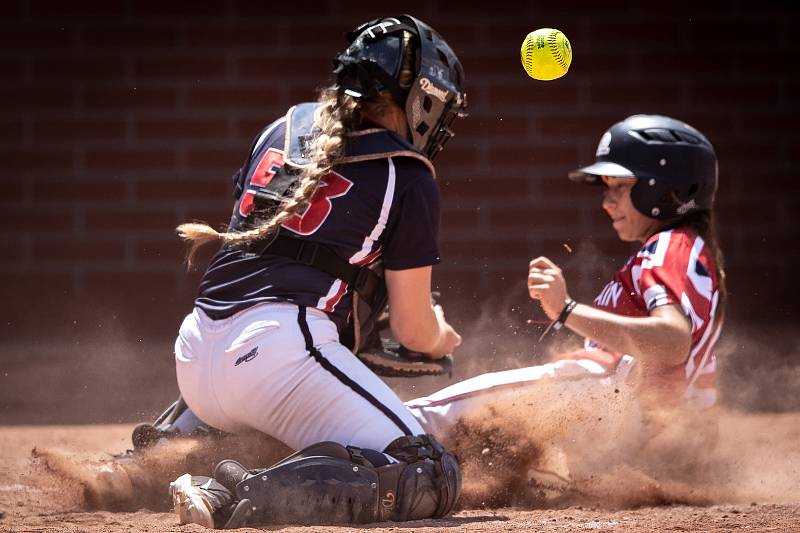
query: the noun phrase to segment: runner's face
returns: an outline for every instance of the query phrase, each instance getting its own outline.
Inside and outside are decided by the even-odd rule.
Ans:
[[[603,183],[606,185],[603,195],[602,207],[611,219],[613,227],[622,241],[637,241],[644,242],[661,226],[661,222],[640,213],[634,206],[631,199],[631,191],[636,182],[636,178],[632,176],[622,177],[616,177],[602,176]]]

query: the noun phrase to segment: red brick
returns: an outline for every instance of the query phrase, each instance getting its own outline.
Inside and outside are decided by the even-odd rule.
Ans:
[[[23,134],[23,123],[21,118],[13,118],[9,117],[9,118],[0,119],[0,139],[17,143],[21,143]]]
[[[764,32],[756,28],[748,28],[749,21],[738,17],[722,16],[718,14],[710,17],[693,17],[691,24],[686,26],[688,33],[687,41],[700,48],[709,47],[723,47],[729,50],[733,47],[742,49],[749,48],[754,45],[763,45],[765,38]]]
[[[738,114],[739,121],[743,130],[749,134],[756,132],[763,133],[788,133],[797,131],[798,122],[796,114],[780,113],[761,111],[753,112],[742,112]],[[733,116],[730,120],[733,121]]]
[[[142,118],[136,124],[137,137],[148,140],[163,139],[173,140],[196,139],[218,139],[226,137],[227,122],[226,118],[188,118],[183,117],[171,119],[156,119]]]
[[[732,162],[739,161],[757,162],[763,165],[765,161],[779,161],[781,157],[781,146],[776,143],[770,143],[745,141],[729,142],[718,142],[714,143],[720,166],[723,169],[728,166],[734,166]]]
[[[234,9],[237,15],[250,18],[255,17],[269,17],[269,20],[274,20],[276,25],[282,16],[289,16],[296,17],[300,14],[305,14],[325,20],[324,16],[338,14],[342,11],[346,11],[349,2],[344,2],[340,5],[338,10],[333,9],[329,2],[323,4],[317,0],[296,0],[292,2],[264,2],[260,0],[235,0]],[[352,28],[344,26],[343,31],[348,31]]]
[[[72,289],[72,274],[65,272],[38,272],[29,270],[24,272],[3,272],[4,286],[4,298],[12,299],[21,297],[29,305],[31,295],[52,294],[52,295],[65,293],[65,289]]]
[[[0,110],[9,111],[18,111],[22,109],[47,111],[45,110],[67,109],[71,108],[73,100],[72,90],[67,87],[63,87],[51,89],[47,88],[38,88],[24,87],[26,88],[6,89],[0,89]]]
[[[89,111],[100,110],[116,110],[123,111],[127,110],[164,109],[171,109],[176,106],[177,98],[174,90],[165,88],[153,88],[129,87],[127,88],[88,88],[85,92],[84,100],[85,106]]]
[[[135,251],[135,256],[138,261],[168,261],[178,265],[185,259],[186,247],[176,235],[174,238],[167,240],[148,240],[136,242]]]
[[[299,58],[291,55],[283,56],[266,55],[250,55],[242,57],[237,60],[237,65],[240,78],[248,80],[275,80],[277,73],[282,73],[281,78],[305,78],[309,80],[308,86],[313,87],[324,82],[328,72],[332,69],[330,57],[321,56],[305,57]],[[298,63],[302,63],[302,70],[297,68]]]
[[[208,170],[218,169],[234,171],[241,165],[242,159],[242,150],[221,149],[219,150],[211,149],[197,150],[190,150],[187,155],[187,162],[190,168],[202,168]]]
[[[137,0],[132,6],[132,14],[137,17],[165,17],[169,20],[179,20],[185,17],[200,17],[209,16],[219,19],[227,15],[228,10],[225,3],[213,2],[195,2],[188,6],[182,2],[166,2],[159,0]]]
[[[30,11],[33,16],[38,17],[63,17],[98,16],[120,17],[125,14],[125,4],[121,2],[111,2],[91,1],[79,2],[74,4],[62,2],[58,0],[30,0]]]
[[[616,46],[620,48],[629,48],[632,42],[638,47],[643,48],[651,45],[675,48],[680,40],[679,23],[660,23],[653,21],[643,22],[637,19],[627,22],[594,20],[590,26],[590,40],[597,46]]]
[[[36,141],[74,141],[78,139],[83,140],[101,140],[105,141],[120,140],[125,137],[125,122],[121,119],[108,119],[78,118],[64,119],[42,118],[33,120],[33,136]]]
[[[319,24],[307,24],[301,23],[293,24],[287,34],[287,44],[292,47],[302,48],[309,47],[331,47],[344,49],[348,45],[344,35],[351,28],[343,28],[322,19]]]
[[[0,198],[4,202],[10,202],[21,201],[23,194],[23,184],[21,179],[15,179],[0,179]]]
[[[604,132],[611,126],[623,118],[619,113],[594,112],[590,114],[567,115],[562,112],[544,112],[536,114],[536,129],[540,134],[573,137],[596,137],[598,141]]]
[[[19,264],[23,259],[23,247],[21,241],[0,240],[0,262],[14,263]]]
[[[232,188],[231,181],[222,176],[220,179],[208,180],[184,179],[180,180],[166,180],[162,179],[154,180],[147,180],[141,179],[136,183],[137,197],[144,200],[174,200],[178,201],[201,200],[229,200]]]
[[[761,107],[766,103],[771,103],[779,100],[780,90],[779,84],[771,83],[767,80],[761,83],[747,82],[734,83],[726,82],[698,82],[692,85],[693,101],[699,104],[711,105],[718,104],[729,105],[739,103],[755,108]]]
[[[86,232],[134,231],[160,231],[166,234],[171,234],[178,221],[173,209],[158,209],[147,206],[143,206],[139,208],[87,208],[85,215]]]
[[[193,23],[185,29],[185,38],[188,45],[192,47],[208,49],[209,48],[226,48],[238,47],[258,49],[268,49],[279,44],[279,33],[269,31],[265,32],[262,24],[253,25],[244,23],[230,26],[217,24],[205,24]]]
[[[504,75],[510,72],[515,72],[517,68],[522,69],[519,57],[513,54],[492,52],[480,55],[476,55],[470,54],[460,58],[465,72],[465,82],[467,93],[485,80],[477,76],[496,75]]]
[[[0,233],[23,233],[44,231],[45,232],[60,232],[73,230],[75,223],[75,217],[72,209],[56,208],[50,208],[43,210],[29,209],[16,207],[0,209]]]
[[[531,205],[530,207],[520,208],[514,207],[492,208],[490,211],[490,224],[494,227],[499,228],[522,227],[520,228],[532,227],[543,224],[547,227],[555,225],[571,225],[577,219],[575,210],[567,207],[544,207]]]
[[[16,79],[21,78],[23,70],[23,65],[21,60],[17,59],[12,59],[4,58],[0,60],[0,78],[7,79]]]
[[[294,85],[290,86],[288,91],[289,95],[289,101],[293,104],[299,102],[303,102],[316,101],[318,96],[317,89],[317,85],[323,85],[323,80],[321,77],[319,83],[317,84],[310,83],[306,85]]]
[[[524,82],[511,84],[498,83],[489,86],[489,100],[493,105],[512,104],[521,108],[534,104],[551,106],[568,105],[576,105],[578,101],[578,94],[577,87],[564,79],[556,80],[546,83],[536,82],[528,78],[520,67],[519,76]]]
[[[33,194],[34,202],[79,202],[83,201],[115,203],[124,200],[126,193],[126,184],[122,181],[111,179],[94,180],[74,178],[67,180],[39,179],[33,181]]]
[[[85,291],[91,294],[102,294],[112,290],[119,299],[126,298],[134,298],[136,302],[149,301],[156,302],[163,301],[163,295],[172,293],[175,289],[176,274],[172,271],[156,272],[117,272],[101,271],[99,272],[88,272],[85,276]]]
[[[466,241],[442,241],[442,256],[447,258],[448,261],[454,261],[473,258],[503,258],[528,257],[528,243],[523,240],[503,240],[493,239],[489,240],[479,239]],[[519,270],[523,273],[525,265]]]
[[[61,51],[71,49],[76,33],[75,29],[54,23],[41,26],[35,26],[23,24],[4,27],[0,35],[0,47],[6,50],[16,49],[29,51],[47,48],[57,49]]]
[[[467,198],[477,199],[487,197],[506,197],[520,195],[525,195],[533,183],[533,179],[517,176],[498,176],[487,178],[460,177],[440,184],[443,201]]]
[[[265,109],[263,113],[260,113],[256,116],[239,117],[236,129],[236,136],[244,141],[245,144],[251,143],[255,139],[259,132],[273,121],[285,115],[288,109],[274,105]]]
[[[634,84],[630,83],[614,83],[598,82],[590,85],[590,95],[592,103],[601,105],[608,104],[622,104],[646,106],[651,107],[661,102],[674,101],[680,99],[680,86],[678,81],[670,82],[643,82]]]
[[[724,205],[726,202],[720,202],[723,193],[729,189],[734,189],[741,190],[744,197],[753,198],[757,198],[773,192],[778,192],[782,195],[800,192],[800,180],[797,179],[797,173],[790,171],[771,171],[768,176],[764,171],[748,175],[737,181],[735,185],[725,178],[725,172],[723,167],[721,187],[718,198],[718,205]],[[740,220],[739,216],[732,219],[735,220]]]
[[[35,241],[33,245],[33,259],[38,264],[65,263],[77,263],[95,261],[120,261],[124,259],[125,251],[125,244],[121,241],[110,241],[62,240],[45,239]]]
[[[475,208],[459,208],[455,205],[450,205],[444,204],[442,210],[441,219],[442,229],[448,231],[476,231],[480,223],[481,213],[479,209]]]
[[[119,81],[123,79],[125,72],[125,63],[118,58],[83,57],[79,58],[71,57],[58,58],[46,57],[39,57],[34,59],[32,71],[34,82],[39,83],[46,81],[59,80],[74,82],[82,80],[95,80],[99,79],[111,81],[115,80]]]
[[[168,149],[95,149],[86,151],[84,162],[87,170],[106,170],[124,172],[147,169],[174,169],[176,165],[176,154]]]
[[[501,167],[515,166],[513,167],[549,165],[568,167],[575,164],[578,159],[578,148],[571,145],[560,145],[552,146],[530,144],[528,145],[495,147],[490,153],[489,163]]]
[[[658,75],[678,75],[686,77],[688,73],[693,76],[706,74],[714,77],[735,72],[737,68],[737,54],[720,54],[712,50],[696,50],[689,48],[678,48],[680,49],[661,50],[653,51],[645,49],[641,62],[643,71]]]
[[[463,119],[460,119],[455,122],[452,128],[456,135],[456,139],[454,143],[461,140],[462,136],[471,136],[477,139],[483,139],[494,133],[511,136],[525,136],[533,124],[532,120],[522,117],[516,117],[509,114],[500,115],[496,114],[494,115],[471,115]]]
[[[17,149],[12,152],[0,151],[0,161],[4,161],[2,167],[3,172],[11,172],[24,175],[30,172],[39,172],[52,171],[64,173],[70,173],[73,169],[73,154],[68,151],[51,149],[47,151],[46,156],[39,150],[22,149]]]
[[[121,24],[117,25],[97,27],[90,26],[83,29],[83,41],[89,48],[100,49],[111,49],[118,48],[129,51],[133,49],[153,47],[167,47],[174,46],[177,42],[177,36],[178,30],[177,26],[165,26],[151,27],[143,26],[128,27]]]
[[[172,57],[166,58],[152,57],[142,58],[136,61],[135,74],[137,79],[159,79],[176,80],[181,79],[196,80],[204,82],[224,79],[226,74],[226,60],[221,57],[186,57],[178,58]]]
[[[218,204],[221,207],[211,210],[204,208],[199,208],[191,206],[187,206],[187,213],[185,218],[180,222],[198,221],[205,222],[216,228],[222,225],[226,225],[230,221],[231,213],[231,209],[233,204],[232,200],[229,202],[224,200]]]
[[[227,88],[193,88],[189,90],[188,102],[191,107],[201,108],[250,110],[248,111],[258,110],[263,106],[270,105],[270,100],[277,99],[276,88],[256,88],[235,86]]]
[[[470,166],[476,166],[478,159],[478,150],[473,146],[469,146],[464,139],[454,139],[450,142],[442,153],[436,158],[435,163],[438,173],[448,174],[448,168]]]
[[[480,28],[481,24],[476,20],[474,24],[445,21],[437,24],[435,28],[438,33],[443,36],[454,50],[459,50],[458,43],[475,43],[479,38]]]

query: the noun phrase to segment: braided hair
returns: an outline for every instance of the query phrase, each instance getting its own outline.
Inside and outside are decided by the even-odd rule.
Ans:
[[[308,206],[321,181],[343,157],[345,136],[360,127],[364,113],[381,115],[390,104],[398,105],[386,91],[371,99],[358,99],[340,91],[336,85],[321,90],[317,101],[319,105],[314,119],[319,131],[314,140],[310,165],[304,168],[292,198],[275,213],[251,229],[236,231],[217,231],[206,223],[196,222],[180,224],[176,229],[179,236],[191,245],[187,254],[187,263],[190,267],[198,249],[209,242],[218,241],[228,245],[241,246],[266,238],[278,231],[281,225]],[[410,86],[414,76],[416,56],[412,46],[404,46],[405,52],[401,68],[400,85]],[[412,36],[409,32],[404,32],[404,40],[408,43]]]

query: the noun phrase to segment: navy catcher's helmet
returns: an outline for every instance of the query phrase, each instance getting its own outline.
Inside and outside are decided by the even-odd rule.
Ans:
[[[371,98],[388,89],[399,106],[404,106],[413,144],[432,160],[453,135],[450,127],[455,118],[466,115],[466,95],[463,88],[464,74],[461,64],[453,51],[434,29],[408,14],[374,20],[361,25],[347,35],[350,46],[334,59],[336,82],[340,91],[356,98]],[[410,87],[401,87],[398,81],[404,53],[403,31],[409,31],[414,37],[411,44],[416,52],[416,72]]]
[[[712,145],[702,133],[687,124],[665,116],[653,115],[633,115],[614,125],[602,136],[596,152],[596,163],[569,173],[570,180],[600,183],[599,176],[635,176],[638,180],[630,192],[633,206],[644,215],[661,220],[674,220],[692,212],[712,207],[718,180],[717,159]]]

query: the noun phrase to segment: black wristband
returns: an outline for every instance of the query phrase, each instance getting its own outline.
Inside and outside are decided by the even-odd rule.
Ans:
[[[565,305],[556,319],[549,324],[540,337],[539,339],[540,343],[548,333],[552,330],[558,331],[563,327],[565,322],[570,314],[575,308],[577,306],[577,302],[570,298],[565,301]]]
[[[557,330],[561,329],[564,325],[568,317],[577,305],[576,301],[570,298],[566,300],[565,305],[558,317],[553,324],[553,329]]]

